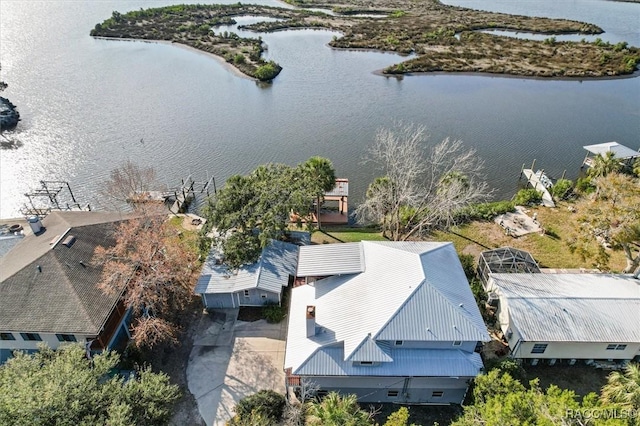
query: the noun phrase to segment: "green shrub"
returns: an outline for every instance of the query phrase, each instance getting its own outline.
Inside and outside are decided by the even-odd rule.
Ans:
[[[550,192],[553,197],[559,200],[566,199],[570,195],[573,188],[573,181],[566,179],[560,179],[551,187]]]
[[[236,414],[228,424],[233,426],[238,425],[253,424],[253,420],[258,418],[264,421],[268,424],[279,424],[285,407],[286,401],[284,396],[272,390],[262,390],[254,394],[244,398],[239,401],[234,410]]]
[[[460,210],[456,215],[456,219],[459,221],[484,220],[490,220],[496,216],[502,214],[509,212],[513,212],[515,209],[515,203],[511,201],[496,201],[498,202],[479,203]]]
[[[498,370],[501,374],[508,373],[511,377],[520,381],[525,382],[527,378],[525,371],[519,363],[513,359],[509,358],[506,358],[501,360],[495,359],[488,360],[486,363],[486,371]]]
[[[582,177],[584,178],[580,178],[576,181],[575,190],[578,192],[582,194],[589,194],[594,192],[596,188],[594,184],[592,182],[591,178],[587,177]]]
[[[542,192],[536,190],[532,188],[528,188],[526,189],[522,189],[517,192],[515,196],[513,202],[514,200],[515,205],[521,205],[525,206],[530,205],[540,204],[542,200]]]
[[[284,307],[277,304],[273,302],[267,302],[263,308],[263,316],[267,322],[272,323],[279,323],[285,318],[286,312]]]
[[[244,64],[246,61],[246,59],[244,55],[240,53],[239,53],[235,55],[233,61],[237,64]]]
[[[460,262],[467,278],[469,280],[473,279],[476,275],[475,260],[474,256],[469,254],[460,254],[459,256]]]
[[[271,80],[277,76],[281,70],[281,67],[273,61],[267,63],[258,67],[254,73],[254,77],[262,81],[267,81]]]

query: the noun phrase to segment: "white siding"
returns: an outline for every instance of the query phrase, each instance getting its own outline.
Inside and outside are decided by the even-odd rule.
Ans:
[[[19,350],[26,350],[37,349],[38,344],[43,343],[47,344],[50,348],[55,349],[63,344],[72,343],[74,342],[60,342],[57,338],[55,334],[47,333],[38,333],[43,341],[25,341],[20,334],[20,332],[11,332],[16,340],[0,340],[0,349]],[[77,342],[84,343],[89,336],[81,335],[75,335]]]
[[[539,359],[602,359],[629,360],[635,357],[640,349],[640,343],[629,343],[619,342],[599,343],[587,342],[583,343],[569,342],[522,342],[514,355],[515,358],[530,359],[536,358]],[[547,343],[547,347],[544,353],[530,353],[535,343]],[[607,344],[627,344],[626,350],[606,350]]]

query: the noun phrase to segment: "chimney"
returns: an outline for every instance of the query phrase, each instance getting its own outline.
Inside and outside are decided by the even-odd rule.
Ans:
[[[307,306],[306,311],[306,337],[313,337],[316,333],[316,325],[315,314],[316,316],[315,306]]]
[[[34,215],[35,216],[31,216],[28,218],[28,222],[31,228],[33,233],[36,235],[41,231],[43,227],[39,217]]]

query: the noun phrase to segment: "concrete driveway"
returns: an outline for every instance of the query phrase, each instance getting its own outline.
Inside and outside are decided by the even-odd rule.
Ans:
[[[286,320],[279,324],[270,324],[263,320],[252,322],[236,321],[238,309],[215,310],[204,316],[194,339],[194,345],[190,355],[186,373],[189,390],[195,397],[199,412],[207,425],[224,425],[233,415],[233,409],[239,400],[262,389],[271,389],[284,394],[285,390],[283,369],[286,332]]]

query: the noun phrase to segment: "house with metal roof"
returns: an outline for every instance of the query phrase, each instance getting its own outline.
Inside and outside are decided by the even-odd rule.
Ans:
[[[85,212],[68,211],[50,213],[41,221],[35,216],[29,231],[14,247],[0,258],[0,364],[8,359],[14,350],[35,351],[38,343],[43,342],[53,349],[67,342],[84,342],[93,350],[111,348],[129,337],[126,321],[127,311],[120,301],[120,294],[106,295],[96,287],[102,273],[102,267],[91,262],[96,247],[115,245],[115,232],[119,223],[127,218],[120,213]]]
[[[216,247],[212,248],[203,266],[202,271],[195,288],[195,293],[201,295],[204,307],[208,309],[233,308],[244,306],[262,306],[269,303],[280,304],[283,288],[288,286],[293,280],[296,270],[298,255],[298,245],[286,242],[272,240],[263,250],[259,259],[253,264],[244,266],[236,270],[231,270],[224,264],[222,255]]]
[[[333,390],[347,394],[357,394],[359,402],[384,402],[441,404],[462,403],[470,381],[483,370],[483,362],[475,350],[479,342],[489,341],[489,336],[452,243],[426,242],[364,242],[300,247],[297,272],[298,282],[304,277],[303,283],[292,290],[284,365],[288,391],[301,392],[314,388],[319,395]]]
[[[488,291],[496,294],[498,299],[497,317],[513,357],[537,364],[542,358],[551,365],[562,360],[572,365],[579,359],[591,361],[624,361],[640,356],[640,281],[631,275],[578,273],[492,273],[486,287]]]
[[[583,146],[584,149],[588,151],[583,162],[583,166],[592,166],[594,161],[595,156],[600,156],[605,157],[607,153],[611,153],[617,159],[625,166],[630,166],[636,158],[640,158],[640,151],[637,151],[613,141],[614,142],[609,142],[591,145]]]

